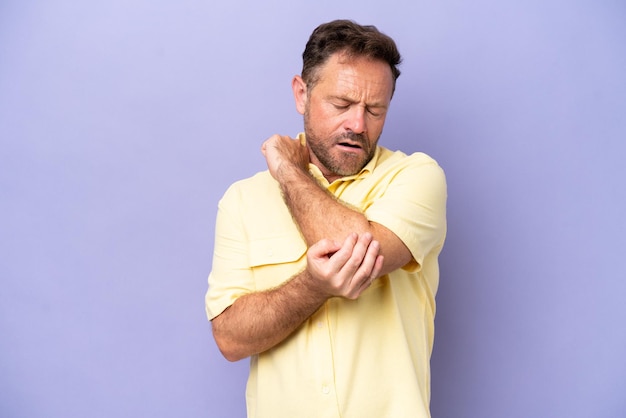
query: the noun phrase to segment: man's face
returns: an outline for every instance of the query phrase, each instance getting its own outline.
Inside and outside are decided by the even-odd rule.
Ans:
[[[311,160],[330,182],[340,177],[358,173],[373,157],[378,140],[382,132],[393,89],[393,76],[389,66],[386,62],[360,57],[347,57],[342,53],[332,55],[325,65],[318,70],[318,82],[308,91],[301,78],[296,77],[293,84],[297,107],[304,116],[304,127]]]

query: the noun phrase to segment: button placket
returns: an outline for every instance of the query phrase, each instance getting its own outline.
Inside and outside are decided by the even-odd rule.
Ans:
[[[328,301],[317,314],[313,322],[314,332],[319,343],[318,355],[319,361],[318,377],[319,377],[319,393],[323,396],[324,402],[331,402],[326,406],[332,410],[336,407],[336,400],[331,395],[335,392],[334,385],[334,368],[331,332],[329,320],[329,312],[330,306]]]

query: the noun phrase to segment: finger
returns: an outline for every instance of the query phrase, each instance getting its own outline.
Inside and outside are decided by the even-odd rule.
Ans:
[[[336,267],[336,271],[340,271],[353,254],[353,250],[357,241],[358,237],[356,233],[351,233],[346,238],[336,253],[331,256],[332,266]]]
[[[358,269],[354,274],[353,279],[357,288],[376,277],[376,273],[375,269],[377,260],[380,252],[380,245],[378,241],[373,240],[368,247],[366,252]]]
[[[351,277],[355,275],[361,266],[364,260],[369,248],[373,238],[370,233],[365,233],[358,237],[358,240],[353,247],[351,253],[350,257],[346,261],[341,269],[343,274],[351,276]]]
[[[359,297],[365,290],[371,286],[373,282],[377,279],[379,274],[382,269],[384,261],[384,256],[379,254],[376,258],[373,268],[370,275],[366,276],[365,280],[363,280],[356,296]]]
[[[371,274],[372,280],[377,279],[382,271],[382,270],[384,263],[384,256],[382,255],[378,255],[374,267]]]
[[[268,151],[271,144],[276,142],[276,138],[279,135],[275,134],[266,139],[262,144],[261,149],[263,155],[266,155]]]
[[[367,287],[367,282],[374,266],[379,252],[379,243],[373,240],[372,234],[366,233],[359,237],[358,241],[355,245],[350,258],[343,266],[340,273],[347,280],[346,285],[347,297],[352,298],[356,298],[363,289]]]
[[[308,251],[309,255],[315,258],[326,258],[331,256],[341,249],[341,245],[335,241],[330,239],[322,239],[316,243],[311,246]]]

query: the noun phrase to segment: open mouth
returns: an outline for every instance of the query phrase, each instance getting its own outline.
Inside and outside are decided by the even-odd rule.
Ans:
[[[361,149],[362,147],[361,145],[357,143],[343,142],[339,142],[338,146],[339,145],[345,147],[356,149]]]

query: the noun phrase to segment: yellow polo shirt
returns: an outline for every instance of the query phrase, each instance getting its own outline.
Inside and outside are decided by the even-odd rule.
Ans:
[[[290,336],[276,347],[251,358],[246,397],[249,418],[320,418],[325,417],[362,418],[416,418],[429,417],[430,387],[430,359],[434,335],[435,296],[439,279],[438,257],[446,235],[446,185],[444,173],[433,159],[421,152],[410,155],[378,147],[374,157],[359,174],[337,180],[329,185],[317,167],[310,165],[311,172],[320,183],[339,199],[362,211],[369,220],[382,224],[395,233],[410,249],[414,260],[403,268],[379,278],[356,300],[332,298]],[[209,321],[220,314],[241,295],[275,287],[305,268],[307,247],[282,198],[278,184],[266,170],[232,185],[219,202],[213,263],[206,300],[206,310]]]

